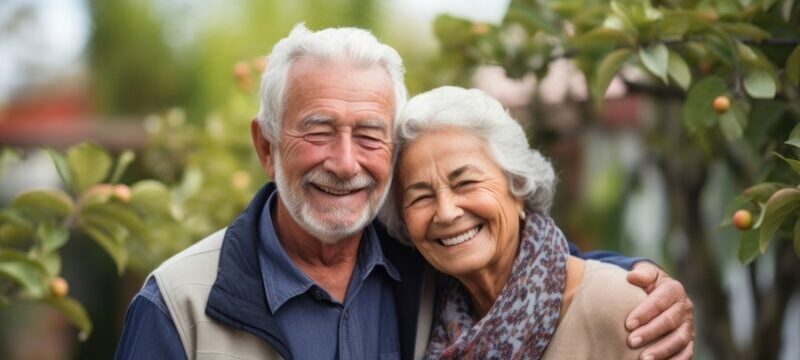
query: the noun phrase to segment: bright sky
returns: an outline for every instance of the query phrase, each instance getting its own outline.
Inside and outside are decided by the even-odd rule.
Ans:
[[[0,98],[0,104],[6,101],[11,91],[26,82],[39,82],[59,76],[79,66],[79,59],[85,47],[89,34],[89,18],[85,6],[85,0],[2,0],[0,4],[0,24],[4,24],[0,34]],[[35,3],[33,7],[26,6]]]

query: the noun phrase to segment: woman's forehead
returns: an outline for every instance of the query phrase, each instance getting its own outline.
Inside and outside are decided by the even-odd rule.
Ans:
[[[445,179],[451,179],[464,174],[500,170],[492,159],[484,142],[477,136],[465,130],[457,130],[437,129],[421,135],[401,152],[398,164],[398,174],[403,181],[407,177],[427,176],[436,175]]]

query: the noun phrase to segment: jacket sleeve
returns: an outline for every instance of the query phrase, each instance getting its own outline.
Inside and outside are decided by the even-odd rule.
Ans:
[[[575,244],[571,242],[569,242],[570,255],[576,256],[585,260],[594,260],[615,265],[630,271],[635,264],[641,261],[650,261],[646,259],[638,257],[627,257],[617,253],[608,251],[602,251],[581,252]]]
[[[128,309],[123,327],[123,331],[118,346],[115,359],[183,359],[187,358],[177,331],[155,281],[152,277],[143,289],[135,296]]]

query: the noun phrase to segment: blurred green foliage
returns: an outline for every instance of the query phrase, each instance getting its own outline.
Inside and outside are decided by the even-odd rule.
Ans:
[[[93,327],[81,303],[51,291],[53,280],[59,278],[61,259],[58,250],[74,236],[86,236],[98,244],[113,261],[120,275],[127,268],[139,274],[146,274],[164,260],[199,239],[225,226],[246,206],[255,190],[263,184],[263,172],[249,139],[250,120],[257,109],[251,84],[257,81],[263,66],[258,58],[251,63],[241,62],[236,67],[246,66],[248,71],[234,81],[240,88],[229,95],[226,105],[213,112],[202,122],[187,122],[185,113],[180,107],[149,116],[143,121],[151,142],[140,154],[138,166],[151,176],[135,179],[130,186],[118,183],[137,156],[126,150],[114,158],[107,150],[90,143],[76,145],[63,152],[48,150],[65,189],[30,190],[16,196],[8,206],[0,209],[0,306],[22,301],[40,301],[57,308],[82,330],[81,338],[87,338]],[[0,154],[0,175],[7,165],[21,159],[18,151],[4,149]]]

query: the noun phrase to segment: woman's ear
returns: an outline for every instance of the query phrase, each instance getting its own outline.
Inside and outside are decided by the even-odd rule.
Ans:
[[[265,138],[256,117],[251,122],[251,138],[255,149],[259,158],[259,160],[267,175],[270,179],[274,179],[274,162],[272,156],[272,145],[270,141]]]

